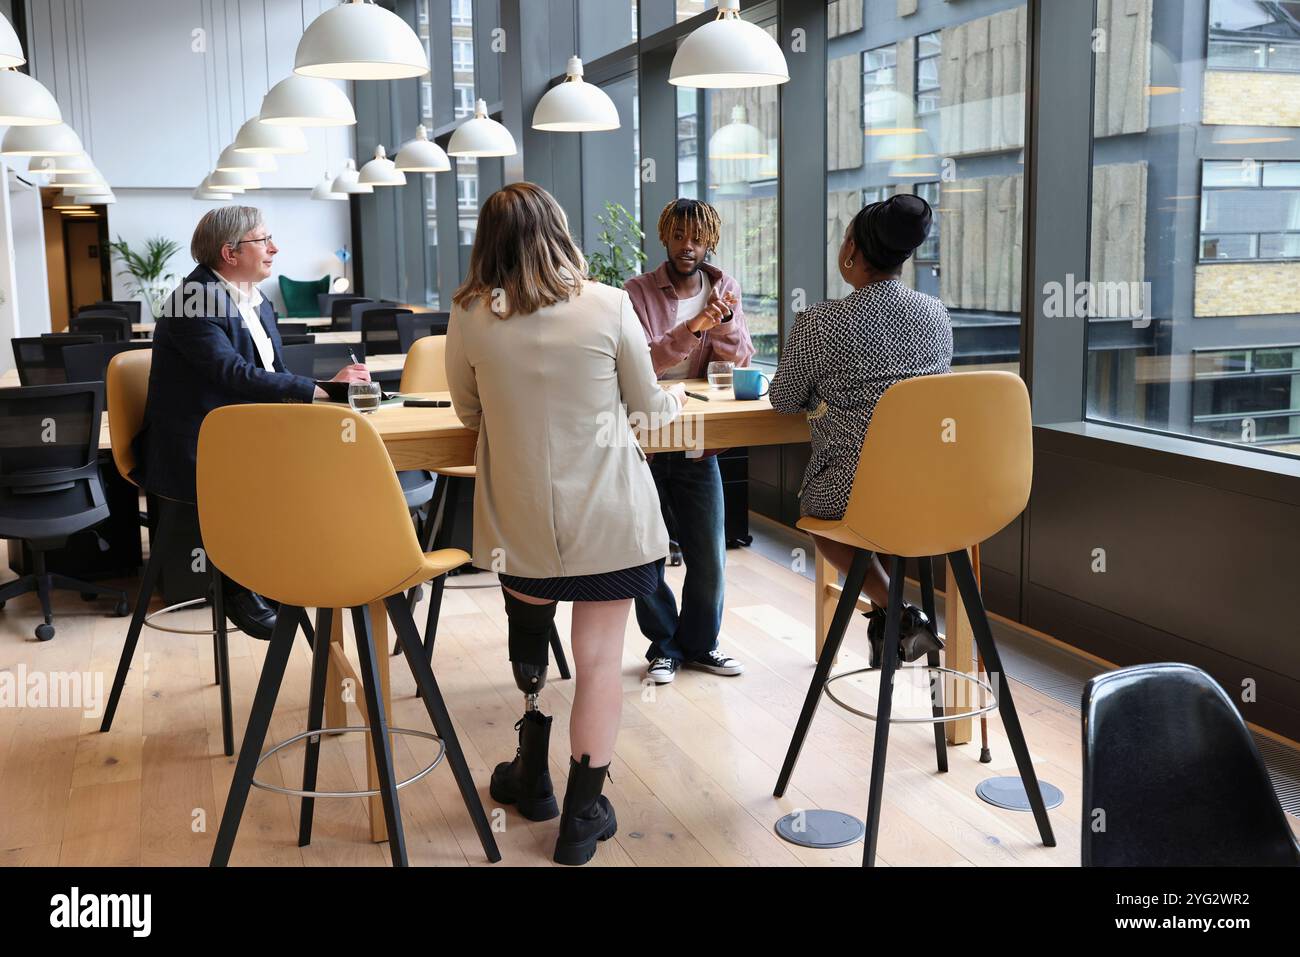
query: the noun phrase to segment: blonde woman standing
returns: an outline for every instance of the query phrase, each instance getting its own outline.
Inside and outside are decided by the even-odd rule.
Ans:
[[[481,211],[467,279],[455,295],[447,342],[447,374],[455,412],[466,426],[477,431],[474,542],[474,564],[499,572],[508,619],[510,656],[516,683],[527,697],[515,760],[496,766],[490,793],[532,820],[547,820],[558,813],[546,762],[551,719],[536,708],[536,696],[544,684],[557,601],[573,601],[572,639],[576,684],[570,727],[571,762],[554,859],[563,864],[584,864],[617,829],[613,807],[601,793],[614,748],[620,716],[623,638],[633,599],[655,590],[669,546],[654,480],[628,424],[629,413],[663,425],[677,416],[685,399],[682,385],[666,391],[657,384],[646,340],[626,292],[583,279],[585,264],[568,231],[565,215],[551,195],[532,183],[515,183],[489,196]]]

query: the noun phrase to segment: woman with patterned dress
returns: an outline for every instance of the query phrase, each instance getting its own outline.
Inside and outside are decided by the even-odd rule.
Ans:
[[[949,315],[940,300],[906,287],[899,278],[903,264],[927,237],[933,213],[922,198],[904,193],[864,207],[850,222],[838,255],[840,274],[854,291],[842,299],[819,303],[798,315],[773,378],[770,394],[773,408],[782,413],[806,412],[809,418],[812,452],[799,493],[802,514],[825,519],[842,519],[847,506],[863,444],[876,403],[891,385],[906,378],[950,372],[952,337]],[[920,609],[908,604],[903,611],[901,641],[905,660],[914,660],[942,647],[931,623]],[[870,614],[873,660],[882,644],[889,580],[877,556],[873,555],[862,591],[875,606]],[[848,572],[853,550],[841,543],[814,535],[817,551],[844,574]],[[907,467],[902,463],[880,463],[871,467]]]

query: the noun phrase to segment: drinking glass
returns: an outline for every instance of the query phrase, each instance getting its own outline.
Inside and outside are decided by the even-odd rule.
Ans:
[[[348,397],[350,407],[356,412],[367,414],[371,414],[380,407],[382,395],[381,383],[370,381],[368,382],[353,382],[349,384]]]
[[[708,363],[707,376],[710,388],[714,390],[723,390],[731,388],[733,382],[734,362],[728,361],[716,361]]]

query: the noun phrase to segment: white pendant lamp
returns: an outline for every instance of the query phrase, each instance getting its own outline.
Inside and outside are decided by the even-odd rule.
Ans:
[[[313,77],[292,75],[278,82],[264,97],[259,117],[261,122],[274,126],[323,127],[354,125],[356,121],[355,111],[345,92],[330,81]]]
[[[765,158],[768,154],[764,138],[760,130],[747,122],[745,106],[738,104],[732,108],[731,122],[721,127],[710,137],[708,147],[710,160],[752,160]]]
[[[63,187],[63,196],[66,198],[74,198],[95,195],[112,195],[111,189],[105,182],[100,182],[92,185],[87,185],[67,187]]]
[[[352,159],[348,159],[340,173],[335,179],[332,185],[333,191],[349,195],[373,193],[373,185],[359,183],[359,174]]]
[[[451,156],[464,157],[493,157],[514,155],[517,150],[513,137],[505,126],[487,116],[486,100],[477,99],[474,117],[464,123],[453,132],[446,152]]]
[[[417,127],[416,138],[403,144],[395,159],[396,169],[406,172],[435,173],[449,171],[451,167],[449,158],[442,148],[428,139],[426,127],[422,124]]]
[[[670,71],[669,82],[674,85],[697,88],[745,88],[773,85],[787,82],[790,78],[784,55],[775,40],[762,28],[740,18],[739,0],[719,0],[717,18],[692,32],[682,43],[675,54]]]
[[[565,80],[547,91],[539,101],[533,116],[532,127],[537,130],[556,132],[588,132],[618,129],[620,122],[617,110],[611,99],[602,89],[583,80],[583,65],[580,57],[572,56],[568,61]]]
[[[201,191],[232,194],[239,194],[244,192],[244,187],[232,184],[228,184],[218,187],[212,183],[212,174],[208,174],[201,182],[198,188]]]
[[[381,144],[375,148],[374,158],[363,166],[359,174],[358,183],[373,186],[400,186],[406,184],[406,178],[403,172],[396,169],[393,161],[387,158],[385,148]]]
[[[305,136],[298,127],[285,125],[272,125],[262,122],[259,117],[253,117],[242,125],[233,144],[229,147],[237,153],[245,153],[283,155],[300,154],[308,152],[309,147]]]
[[[58,103],[43,85],[28,75],[12,70],[0,70],[0,126],[32,126],[55,125],[63,121]]]
[[[328,10],[309,24],[296,49],[294,72],[300,76],[353,80],[389,80],[423,76],[429,72],[429,63],[423,43],[407,23],[393,12],[363,0],[353,0]]]
[[[0,155],[10,156],[56,157],[76,156],[84,152],[84,148],[78,135],[65,123],[45,126],[17,126],[9,128],[0,144]]]
[[[107,188],[102,176],[96,171],[92,169],[87,171],[80,172],[58,173],[49,182],[50,187],[65,189],[77,187]]]
[[[335,179],[327,170],[323,179],[313,188],[310,198],[314,200],[347,200],[348,196],[344,193],[335,191],[333,187]]]
[[[265,153],[247,153],[234,151],[233,146],[228,146],[221,153],[214,169],[218,171],[237,171],[246,170],[258,173],[268,172],[275,172],[278,167],[273,155]]]
[[[46,156],[34,156],[29,160],[28,169],[32,174],[54,175],[65,173],[70,174],[74,173],[83,174],[94,171],[95,167],[90,157],[84,151],[74,155]],[[20,128],[14,129],[47,129],[45,128]]]
[[[103,194],[86,194],[78,192],[74,194],[71,198],[73,202],[82,203],[93,206],[100,205],[111,205],[117,202],[114,194],[110,191]]]
[[[207,179],[208,186],[224,192],[228,187],[233,187],[240,191],[258,189],[261,185],[257,173],[249,170],[214,170]]]
[[[234,193],[218,191],[207,188],[202,183],[192,192],[192,198],[204,201],[214,201],[221,202],[234,200]]]
[[[20,66],[27,62],[25,54],[15,30],[7,18],[0,14],[0,68],[6,69]]]

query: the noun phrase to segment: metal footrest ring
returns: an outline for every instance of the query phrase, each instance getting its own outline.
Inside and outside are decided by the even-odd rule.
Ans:
[[[263,790],[296,797],[327,798],[373,797],[382,794],[381,789],[372,789],[348,791],[308,791],[261,782],[254,776],[252,785]],[[398,782],[396,786],[399,790],[422,779],[443,761],[446,751],[445,742],[435,734],[427,731],[394,727],[388,727],[389,733],[416,736],[437,742],[439,746],[438,753],[432,762],[410,777]],[[351,733],[370,732],[369,726],[350,726],[337,728],[324,728],[317,731],[304,731],[270,747],[260,756],[254,771],[273,755],[284,748],[310,737]]]
[[[908,723],[927,724],[944,723],[973,717],[988,713],[997,709],[996,693],[990,684],[976,676],[945,667],[924,665],[898,669],[898,672],[923,670],[938,673],[946,673],[975,685],[982,689],[992,697],[992,702],[980,708],[936,717],[932,715],[921,717],[898,717],[890,715],[889,724],[903,724]],[[822,689],[824,694],[835,704],[851,713],[872,721],[877,720],[875,715],[858,709],[838,698],[830,688],[833,682],[856,675],[879,671],[879,668],[860,668],[835,675],[827,679]]]
[[[185,629],[173,628],[154,623],[152,619],[161,615],[187,608],[205,604],[209,602],[207,598],[195,598],[162,608],[144,617],[143,625],[154,630],[176,634],[189,635],[213,635],[217,632],[213,629]],[[240,633],[241,629],[228,622],[227,634]]]

